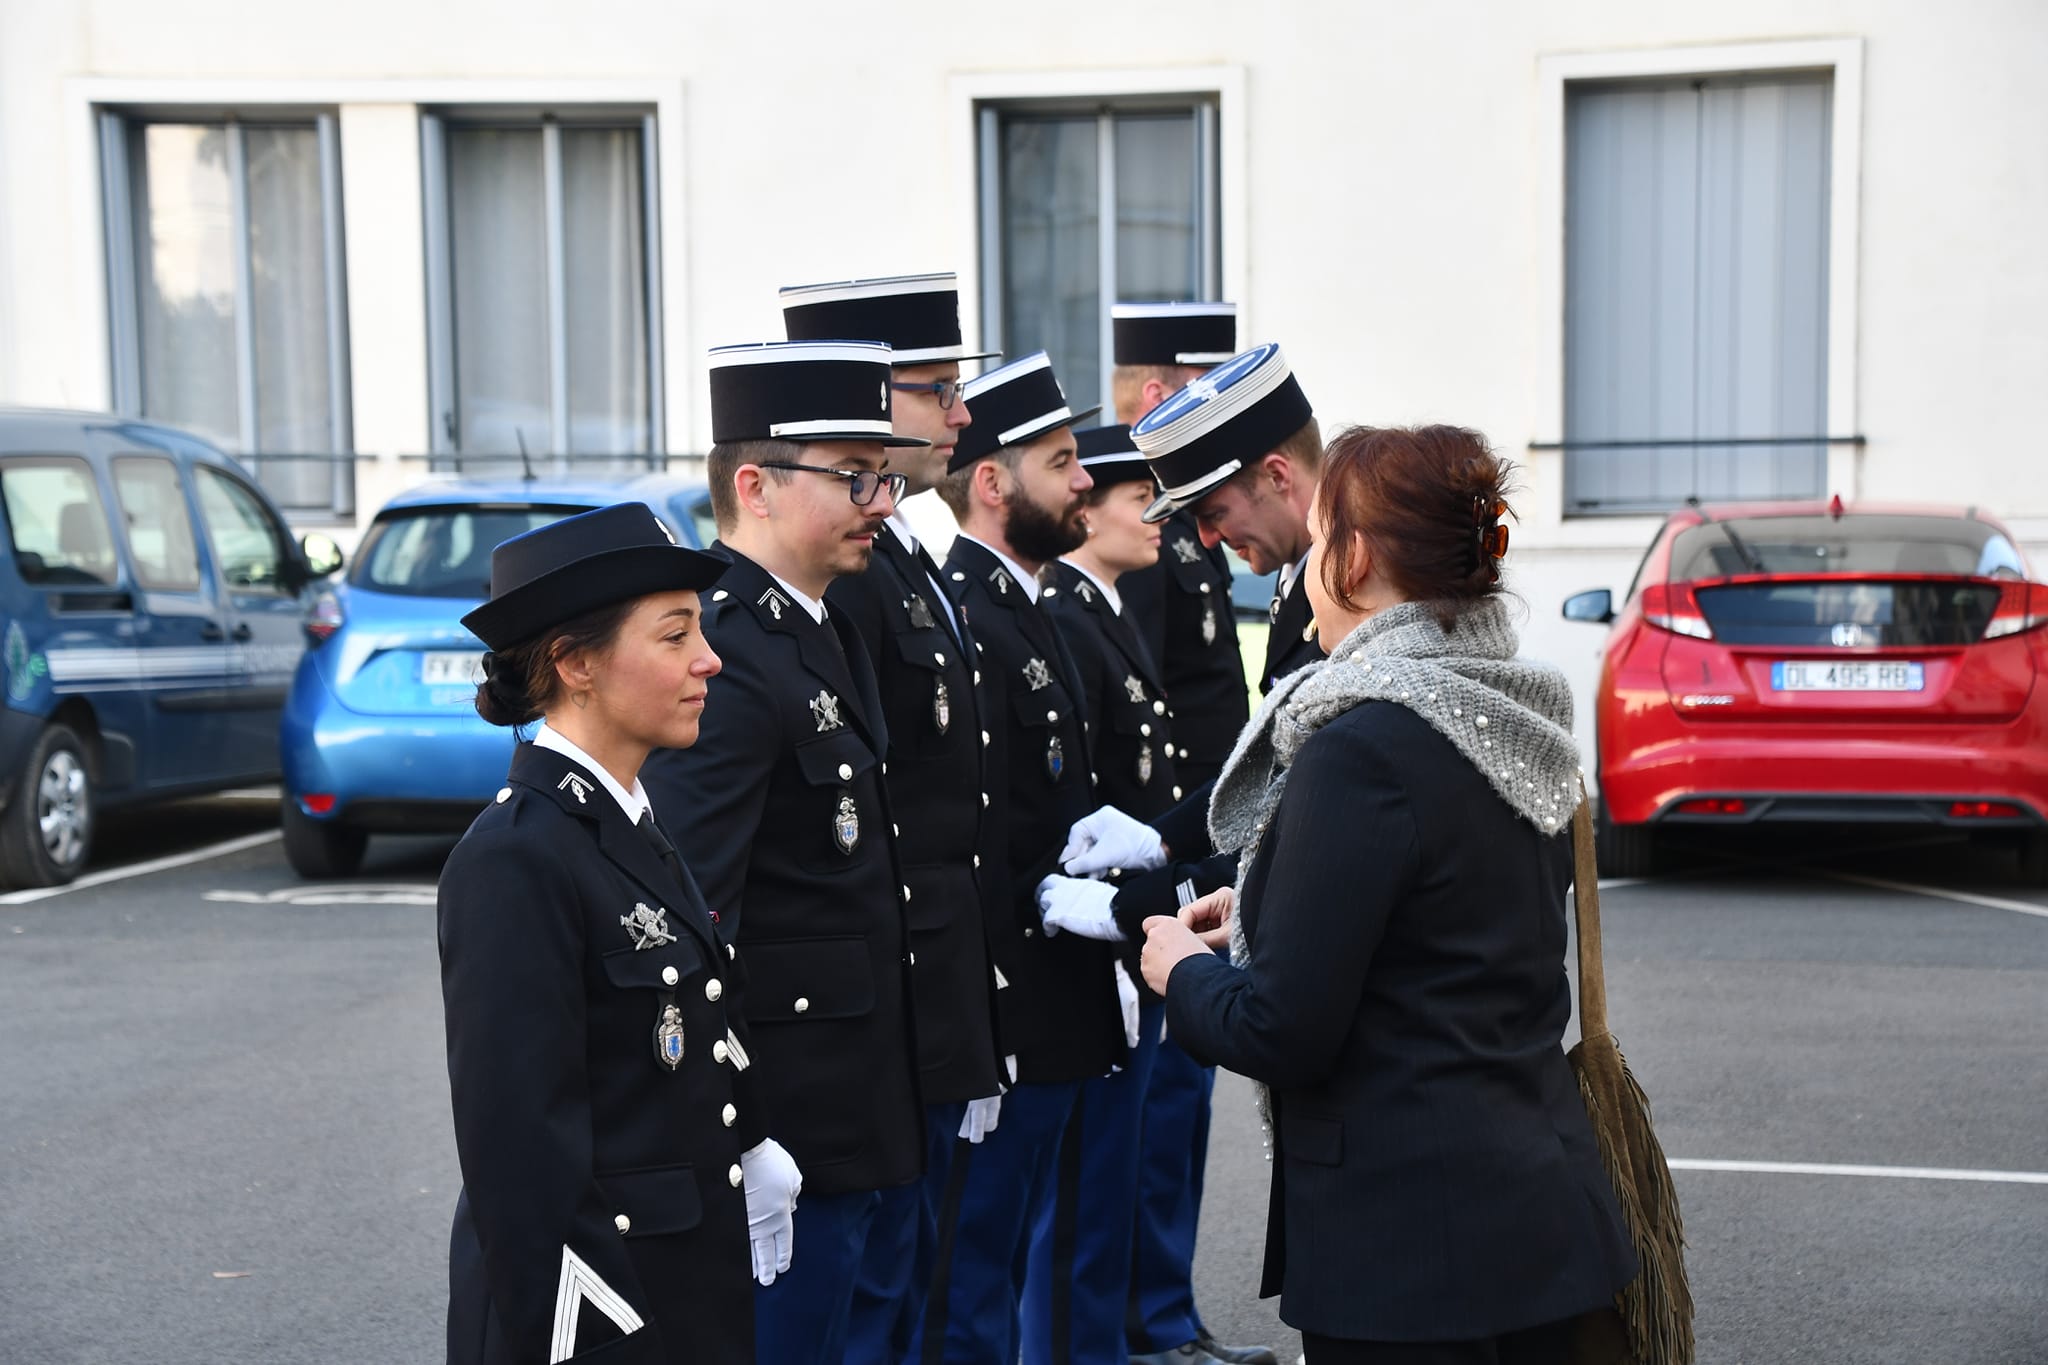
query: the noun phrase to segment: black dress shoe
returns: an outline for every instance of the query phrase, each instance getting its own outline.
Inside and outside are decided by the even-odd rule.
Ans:
[[[1233,1347],[1220,1344],[1204,1329],[1193,1344],[1213,1357],[1230,1365],[1279,1365],[1278,1358],[1272,1348],[1264,1346]]]
[[[1205,1350],[1199,1341],[1191,1341],[1167,1351],[1131,1355],[1129,1359],[1131,1365],[1224,1365],[1224,1361]]]

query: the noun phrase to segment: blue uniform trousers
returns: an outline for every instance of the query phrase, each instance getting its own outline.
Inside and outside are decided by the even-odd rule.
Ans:
[[[1063,1141],[1051,1198],[1039,1209],[1027,1271],[1022,1321],[1023,1360],[1028,1365],[1127,1365],[1125,1332],[1138,1195],[1140,1125],[1154,1057],[1157,1053],[1164,1020],[1164,1002],[1156,999],[1140,1002],[1139,1041],[1123,1070],[1084,1083]]]
[[[1016,1365],[1019,1335],[1019,1305],[1037,1208],[1047,1199],[1061,1141],[1080,1088],[1079,1082],[1016,1085],[1005,1096],[997,1128],[979,1146],[956,1140],[939,1223],[939,1248],[924,1314],[914,1335],[909,1360],[924,1365]]]
[[[1169,1037],[1159,1047],[1146,1092],[1139,1149],[1141,1165],[1128,1325],[1128,1348],[1135,1355],[1170,1350],[1198,1337],[1202,1324],[1193,1299],[1192,1268],[1206,1160],[1214,1069],[1197,1063]]]
[[[899,1365],[907,1359],[915,1326],[921,1315],[936,1256],[939,1215],[966,1106],[963,1102],[926,1106],[927,1170],[924,1180],[881,1192],[881,1200],[870,1229],[855,1286],[845,1357],[847,1365]]]
[[[879,1192],[865,1191],[826,1195],[799,1194],[794,1219],[791,1267],[767,1287],[755,1287],[756,1359],[781,1365],[839,1365],[845,1355],[855,1282],[870,1229],[883,1198]]]

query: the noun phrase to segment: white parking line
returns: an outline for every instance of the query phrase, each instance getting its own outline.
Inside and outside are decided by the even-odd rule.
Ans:
[[[0,895],[0,905],[18,905],[32,903],[78,890],[150,874],[227,855],[281,839],[281,831],[272,830],[244,836],[183,853],[105,870],[83,876],[66,885],[20,890]]]
[[[1696,1171],[1865,1177],[1994,1183],[2010,1183],[2048,1185],[2048,1172],[2008,1171],[1844,1164],[1714,1160],[1674,1158],[1666,1162],[1671,1169]]]
[[[2027,902],[1938,887],[1907,883],[1849,872],[1830,871],[1822,874],[1835,880],[1899,892],[1946,900],[1978,907],[1996,909],[2042,918],[2048,918],[2048,907]]]

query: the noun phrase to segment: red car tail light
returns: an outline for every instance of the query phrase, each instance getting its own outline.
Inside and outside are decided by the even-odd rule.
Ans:
[[[321,644],[333,636],[345,624],[345,616],[337,596],[330,591],[319,595],[310,608],[303,623],[303,628],[313,646]]]
[[[2048,624],[2048,586],[2031,583],[2004,583],[2001,589],[2001,599],[1985,629],[1982,639],[1990,640],[2034,630]]]
[[[1656,584],[1645,587],[1641,593],[1642,613],[1649,625],[1680,635],[1701,639],[1714,639],[1713,632],[1702,612],[1690,584]]]
[[[324,816],[330,814],[335,808],[338,799],[334,793],[307,793],[298,797],[302,806],[309,814]]]
[[[1739,798],[1702,798],[1683,801],[1676,807],[1677,813],[1687,815],[1724,816],[1740,816],[1746,813],[1746,800]]]
[[[2023,818],[2024,812],[2017,806],[2009,803],[1990,801],[1958,801],[1950,804],[1948,815],[1955,819],[1994,819],[2007,820]]]

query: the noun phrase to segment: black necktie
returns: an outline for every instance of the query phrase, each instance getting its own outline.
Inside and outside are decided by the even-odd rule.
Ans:
[[[685,872],[678,852],[654,821],[650,810],[644,810],[635,824],[636,830],[650,846],[679,885],[687,885]]]

